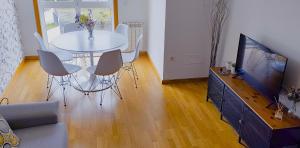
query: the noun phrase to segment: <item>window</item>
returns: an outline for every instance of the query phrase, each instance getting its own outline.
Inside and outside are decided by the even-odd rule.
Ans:
[[[50,42],[63,32],[63,27],[67,24],[74,23],[76,14],[87,14],[88,9],[92,9],[94,18],[98,21],[95,29],[104,30],[112,30],[114,25],[113,18],[113,0],[39,0],[38,4],[43,37],[46,43]]]

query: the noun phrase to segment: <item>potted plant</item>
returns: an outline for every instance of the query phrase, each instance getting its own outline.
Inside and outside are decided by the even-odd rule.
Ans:
[[[94,18],[93,20],[92,11],[91,9],[88,9],[89,12],[88,15],[76,15],[75,19],[75,23],[78,23],[80,27],[86,28],[88,30],[89,34],[89,39],[93,39],[93,31],[96,24],[96,20]]]

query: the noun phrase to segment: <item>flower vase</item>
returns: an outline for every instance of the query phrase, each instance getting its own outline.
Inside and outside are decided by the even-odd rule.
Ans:
[[[93,40],[94,36],[93,35],[93,29],[88,29],[89,35],[88,39],[91,40]]]

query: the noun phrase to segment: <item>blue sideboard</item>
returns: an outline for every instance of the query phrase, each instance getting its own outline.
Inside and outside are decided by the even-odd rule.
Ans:
[[[286,113],[282,121],[274,118],[275,108],[266,108],[271,102],[244,81],[240,79],[235,78],[231,75],[224,76],[220,74],[220,68],[211,68],[209,76],[208,85],[207,101],[211,100],[221,113],[221,119],[226,121],[235,129],[239,136],[238,140],[240,143],[244,143],[251,148],[279,148],[288,146],[295,147],[300,147],[300,120],[289,116]]]

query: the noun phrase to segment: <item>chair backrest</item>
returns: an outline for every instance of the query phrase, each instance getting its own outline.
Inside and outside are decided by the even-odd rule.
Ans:
[[[37,50],[39,56],[40,62],[41,67],[49,74],[55,76],[64,76],[69,74],[65,68],[62,63],[57,56],[53,53],[49,51],[41,50]]]
[[[35,32],[34,31],[34,35],[38,42],[40,46],[41,50],[47,50],[47,49],[42,38],[39,33]]]
[[[122,34],[123,35],[128,39],[129,26],[125,24],[119,24],[116,29],[116,32]]]
[[[139,55],[139,53],[142,47],[143,39],[143,34],[142,34],[138,37],[137,41],[134,52],[135,52],[135,58],[133,59],[137,59]]]
[[[77,23],[70,23],[68,24],[64,24],[61,31],[63,32],[61,33],[66,33],[70,32],[79,31],[83,29],[81,28],[80,27]]]
[[[121,54],[121,50],[119,49],[117,50],[111,51],[103,53],[99,60],[94,74],[96,75],[100,75],[104,76],[113,74],[119,71],[122,66],[123,66],[123,62]]]

